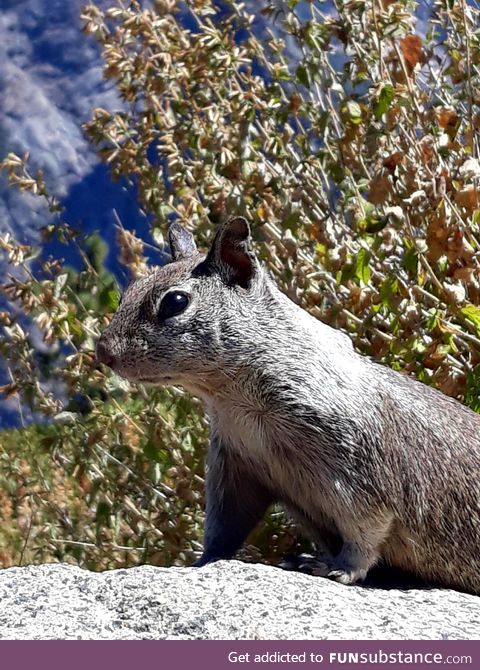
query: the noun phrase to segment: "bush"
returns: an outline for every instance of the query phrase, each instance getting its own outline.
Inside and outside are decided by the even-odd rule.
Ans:
[[[105,76],[114,82],[125,104],[119,112],[96,109],[85,130],[115,179],[124,178],[134,185],[160,247],[169,222],[177,220],[194,232],[201,244],[208,244],[219,221],[238,213],[251,221],[257,249],[284,291],[314,315],[349,334],[358,350],[434,386],[479,410],[480,356],[479,258],[480,220],[479,106],[480,12],[465,2],[432,2],[431,18],[424,34],[415,33],[414,2],[386,0],[335,2],[335,13],[322,15],[322,3],[266,3],[263,9],[264,25],[237,2],[157,0],[150,11],[134,0],[126,8],[120,3],[105,11],[91,3],[82,12],[86,32],[98,38],[105,60]],[[208,431],[198,402],[179,391],[133,389],[97,368],[93,356],[94,341],[116,307],[115,280],[104,268],[101,241],[94,238],[82,250],[86,265],[79,275],[50,260],[34,275],[29,265],[36,252],[4,236],[0,242],[16,272],[3,290],[11,307],[0,315],[3,331],[1,347],[13,380],[2,389],[48,423],[0,436],[3,481],[1,511],[6,563],[55,559],[73,560],[95,569],[146,562],[161,564],[190,561],[201,546],[203,463]],[[2,163],[13,184],[46,197],[54,218],[44,233],[78,241],[46,189],[42,174],[32,175],[25,160],[11,154]],[[295,533],[274,509],[268,524],[254,535],[245,555],[272,561],[297,543]],[[120,259],[134,275],[144,271],[143,242],[119,227]],[[49,349],[42,365],[27,333],[38,330]]]

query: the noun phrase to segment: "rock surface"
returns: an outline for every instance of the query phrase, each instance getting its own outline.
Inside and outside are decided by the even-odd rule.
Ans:
[[[311,639],[477,639],[480,631],[480,598],[449,590],[434,589],[390,590],[345,586],[322,579],[265,566],[223,561],[203,568],[159,568],[147,566],[95,574],[66,564],[53,564],[0,570],[0,639]]]

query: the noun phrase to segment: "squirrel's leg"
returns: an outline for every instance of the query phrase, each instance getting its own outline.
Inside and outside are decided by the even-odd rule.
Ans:
[[[381,546],[389,535],[393,521],[393,514],[380,513],[372,515],[367,519],[357,520],[355,527],[347,528],[339,528],[344,540],[342,548],[330,565],[326,576],[344,584],[353,584],[364,579],[370,568],[376,564],[381,556],[380,552]]]
[[[194,565],[199,567],[216,560],[232,558],[250,533],[265,513],[270,504],[274,502],[273,497],[234,453],[222,444],[218,438],[213,436],[207,460],[206,489],[206,515],[204,549],[202,556]]]

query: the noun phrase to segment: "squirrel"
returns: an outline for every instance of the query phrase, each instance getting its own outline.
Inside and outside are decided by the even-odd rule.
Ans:
[[[206,255],[199,254],[192,234],[176,222],[168,228],[172,262],[135,280],[126,290],[117,311],[96,345],[96,359],[132,382],[179,385],[204,400],[211,422],[211,439],[207,457],[204,550],[196,565],[232,558],[272,503],[281,503],[306,532],[316,548],[312,572],[347,585],[362,581],[377,562],[407,571],[428,582],[480,594],[480,415],[435,389],[357,353],[347,335],[319,321],[283,294],[252,251],[250,228],[244,217],[235,217],[220,226]]]

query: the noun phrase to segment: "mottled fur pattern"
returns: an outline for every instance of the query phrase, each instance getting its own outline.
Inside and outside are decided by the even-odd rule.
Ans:
[[[127,290],[119,308],[97,347],[98,358],[131,381],[181,385],[205,401],[211,421],[211,444],[208,456],[205,548],[199,566],[217,558],[231,558],[273,501],[283,503],[319,547],[315,572],[348,584],[363,579],[372,566],[381,561],[412,572],[426,580],[480,593],[480,416],[456,401],[431,388],[357,354],[346,336],[315,319],[282,294],[250,252],[248,224],[238,217],[220,228],[207,258],[198,254],[190,235],[174,224],[170,236],[174,262],[134,282]],[[163,295],[177,289],[191,296],[185,311],[160,323],[157,314]]]

